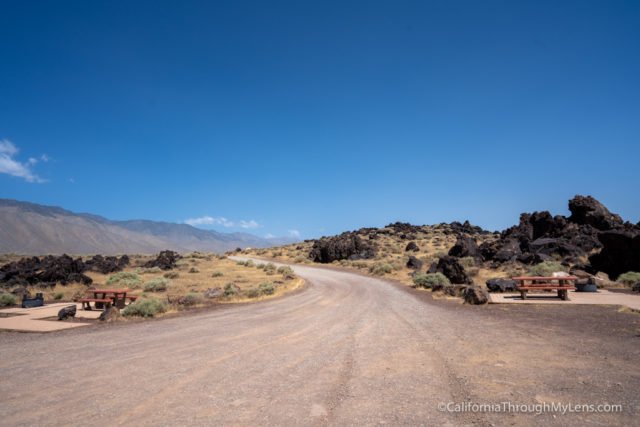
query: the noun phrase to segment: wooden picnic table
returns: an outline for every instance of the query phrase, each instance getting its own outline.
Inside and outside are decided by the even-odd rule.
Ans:
[[[562,300],[568,300],[568,290],[575,290],[575,281],[579,278],[574,276],[562,276],[558,277],[552,276],[518,276],[511,279],[521,282],[515,288],[520,292],[522,300],[526,299],[527,292],[533,290],[556,290],[558,297]]]
[[[104,309],[109,308],[112,304],[118,308],[125,308],[127,298],[131,301],[135,301],[138,297],[133,295],[126,296],[131,290],[127,288],[121,289],[92,289],[85,291],[88,293],[93,294],[93,298],[83,298],[79,301],[82,302],[85,309],[91,309],[90,303],[93,302],[96,309]]]

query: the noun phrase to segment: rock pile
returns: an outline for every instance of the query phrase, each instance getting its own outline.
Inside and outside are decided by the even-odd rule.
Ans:
[[[355,232],[347,232],[340,235],[332,237],[326,237],[315,241],[308,257],[315,262],[324,263],[330,263],[337,260],[350,259],[348,260],[367,259],[375,257],[376,253],[374,246],[366,242]]]
[[[0,284],[5,287],[18,286],[25,286],[38,284],[40,286],[55,286],[56,282],[65,285],[71,282],[78,282],[88,285],[92,283],[92,279],[84,274],[87,268],[81,258],[74,259],[65,254],[61,256],[46,256],[42,258],[34,257],[23,258],[18,261],[7,264],[0,268]]]
[[[154,259],[149,261],[142,266],[148,268],[152,268],[156,267],[162,270],[169,270],[174,269],[177,265],[177,261],[182,258],[181,255],[176,252],[169,250],[161,251],[158,256]]]

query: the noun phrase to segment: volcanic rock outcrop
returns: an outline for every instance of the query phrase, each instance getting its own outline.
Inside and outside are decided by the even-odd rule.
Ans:
[[[325,263],[330,263],[337,260],[350,259],[348,260],[367,259],[375,257],[376,252],[374,247],[370,244],[365,242],[356,232],[347,232],[337,236],[322,238],[314,242],[313,246],[310,252],[309,256],[314,262]]]

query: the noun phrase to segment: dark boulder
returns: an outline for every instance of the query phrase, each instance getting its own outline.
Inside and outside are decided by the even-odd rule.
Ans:
[[[423,265],[423,261],[420,260],[414,256],[410,256],[406,264],[406,267],[412,269],[416,270],[420,270],[421,269]]]
[[[315,241],[308,257],[317,263],[330,263],[337,260],[350,259],[350,260],[365,259],[369,259],[375,257],[375,248],[370,244],[366,242],[357,234],[348,232],[338,236],[321,238],[320,240]]]
[[[505,240],[499,248],[493,257],[493,260],[501,263],[511,261],[516,259],[516,257],[522,253],[519,241],[513,238]]]
[[[473,283],[466,273],[463,266],[459,262],[457,258],[450,256],[445,256],[440,258],[435,269],[435,272],[440,272],[448,278],[452,284],[469,284]]]
[[[465,289],[464,295],[464,299],[466,303],[476,305],[480,305],[488,303],[489,299],[489,295],[486,289],[484,289],[478,286],[470,286]]]
[[[178,253],[170,250],[167,250],[160,252],[156,258],[145,263],[142,267],[148,268],[152,268],[156,267],[162,270],[169,270],[174,269],[177,265],[177,261],[182,258]]]
[[[130,260],[128,256],[124,255],[119,258],[114,256],[110,256],[94,255],[90,260],[85,261],[85,265],[88,270],[98,272],[102,274],[108,274],[120,271],[129,264]]]
[[[638,282],[632,285],[632,291],[636,292],[640,292],[640,282]]]
[[[572,256],[576,257],[584,254],[584,252],[578,247],[561,238],[546,238],[542,237],[528,243],[529,251],[536,254],[543,254],[551,256],[553,255],[557,255],[561,257],[568,256]]]
[[[409,251],[418,252],[420,249],[416,243],[412,241],[410,242],[409,242],[405,248],[405,251]]]
[[[569,209],[571,213],[569,221],[579,224],[587,224],[592,226],[599,230],[610,230],[619,227],[623,225],[623,221],[619,215],[611,213],[604,205],[594,198],[590,196],[584,196],[578,195],[569,201]]]
[[[478,247],[475,239],[471,237],[459,236],[458,237],[455,244],[449,251],[447,255],[457,257],[472,257],[477,259],[482,258],[480,251]]]
[[[504,278],[493,278],[495,279],[490,279],[486,281],[486,286],[490,292],[512,292],[516,291],[517,282],[515,280]]]
[[[440,288],[434,289],[437,291],[441,291],[443,294],[454,297],[463,297],[468,286],[466,285],[444,285]],[[434,290],[433,287],[432,290]]]
[[[46,256],[42,258],[34,257],[26,257],[14,262],[5,265],[0,268],[0,272],[2,272],[2,282],[5,287],[14,286],[20,286],[37,285],[41,287],[54,286],[58,283],[65,285],[71,282],[77,282],[85,284],[92,284],[92,279],[85,275],[86,266],[80,258],[74,259],[65,254],[61,256]]]
[[[58,320],[60,321],[65,320],[70,317],[75,317],[76,313],[76,305],[70,305],[59,310],[58,315]]]
[[[603,248],[600,252],[589,257],[589,261],[595,270],[604,272],[608,274],[611,280],[615,280],[620,274],[630,271],[640,271],[640,232],[628,231],[607,231],[599,234],[599,239],[603,246]]]

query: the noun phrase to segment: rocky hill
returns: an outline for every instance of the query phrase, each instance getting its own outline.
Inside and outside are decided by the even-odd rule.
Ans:
[[[114,221],[96,215],[74,213],[58,207],[47,206],[7,199],[0,199],[0,253],[41,254],[54,254],[67,253],[82,254],[93,253],[106,254],[129,253],[154,253],[167,249],[183,252],[196,250],[201,251],[222,252],[240,247],[266,247],[286,243],[286,239],[264,239],[247,233],[223,233],[207,230],[198,229],[189,225],[145,220]]]

